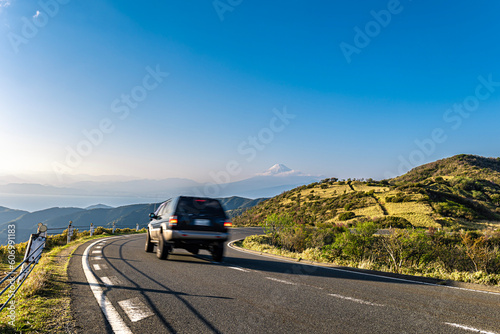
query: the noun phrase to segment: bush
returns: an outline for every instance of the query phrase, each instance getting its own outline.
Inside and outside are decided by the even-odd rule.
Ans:
[[[341,221],[345,221],[354,218],[356,216],[354,212],[350,211],[346,211],[348,212],[344,212],[339,215],[338,218]]]
[[[402,217],[394,216],[388,216],[380,218],[379,218],[374,221],[377,224],[382,228],[404,228],[402,229],[414,227],[413,226],[407,219],[406,219]]]
[[[448,200],[446,202],[442,202],[437,204],[436,211],[440,214],[447,217],[463,218],[469,220],[474,220],[479,218],[479,216],[476,212],[469,208],[461,204]]]

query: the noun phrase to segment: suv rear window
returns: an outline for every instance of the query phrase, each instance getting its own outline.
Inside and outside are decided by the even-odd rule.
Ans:
[[[210,216],[225,217],[224,211],[219,201],[214,199],[203,198],[187,197],[181,197],[178,203],[177,210],[178,214],[191,215],[205,215]]]

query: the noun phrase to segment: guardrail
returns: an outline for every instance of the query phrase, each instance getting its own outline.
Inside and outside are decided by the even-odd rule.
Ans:
[[[46,236],[47,227],[40,223],[38,226],[38,230],[36,234],[31,234],[25,253],[23,261],[5,277],[0,282],[0,286],[9,279],[10,281],[4,289],[0,293],[0,298],[8,290],[12,288],[16,282],[18,282],[18,286],[14,288],[14,291],[10,291],[8,300],[4,304],[0,306],[0,312],[7,306],[32,271],[40,259],[44,248],[47,235]],[[19,268],[22,270],[16,275]]]
[[[25,253],[24,258],[19,265],[5,276],[0,282],[0,288],[6,281],[10,281],[0,293],[0,297],[10,289],[14,291],[9,291],[9,298],[4,304],[0,305],[0,312],[7,306],[39,261],[46,243],[47,235],[48,231],[65,230],[67,229],[67,243],[70,242],[74,232],[74,229],[85,229],[89,228],[91,237],[95,231],[95,227],[92,222],[89,226],[73,226],[70,220],[68,227],[60,228],[49,228],[41,223],[38,224],[38,229],[36,234],[31,234]],[[116,223],[113,221],[112,232],[114,235],[116,228]],[[136,231],[139,231],[139,223],[136,226]],[[13,287],[16,282],[18,283],[17,287]],[[19,268],[21,268],[20,272],[18,273]]]

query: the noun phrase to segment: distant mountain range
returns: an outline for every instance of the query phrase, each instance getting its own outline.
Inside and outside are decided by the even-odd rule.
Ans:
[[[53,208],[32,212],[11,209],[4,207],[0,207],[0,244],[6,244],[8,235],[8,225],[15,224],[15,234],[16,242],[23,242],[29,239],[30,234],[35,233],[37,228],[37,223],[44,223],[49,229],[49,234],[56,234],[60,233],[67,228],[69,221],[73,221],[73,226],[80,227],[80,230],[88,230],[91,222],[96,226],[111,227],[114,221],[117,228],[135,228],[137,223],[141,229],[146,226],[149,221],[148,217],[149,213],[154,212],[160,203],[152,204],[139,204],[123,206],[114,208],[101,204],[89,207],[85,209],[79,208]],[[251,199],[238,197],[220,198],[220,200],[229,217],[239,214],[265,200],[265,198]]]
[[[160,198],[168,198],[178,194],[193,195],[203,195],[211,197],[222,197],[239,196],[252,198],[271,197],[301,185],[318,181],[323,177],[309,175],[293,170],[282,164],[276,164],[268,170],[253,177],[244,180],[219,184],[216,179],[213,183],[202,184],[189,179],[177,178],[171,178],[159,180],[141,179],[132,180],[120,177],[106,179],[102,177],[94,179],[74,176],[68,177],[68,181],[63,187],[54,183],[43,183],[35,182],[33,177],[24,179],[20,177],[8,176],[0,177],[0,194],[26,195],[77,196],[116,197],[130,197],[156,200]]]

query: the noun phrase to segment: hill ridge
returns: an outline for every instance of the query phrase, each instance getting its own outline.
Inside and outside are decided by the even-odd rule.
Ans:
[[[483,229],[500,225],[500,158],[489,158],[473,155],[460,154],[416,167],[403,175],[392,179],[379,181],[369,180],[339,180],[335,178],[327,179],[292,189],[266,201],[247,211],[235,220],[235,225],[255,225],[273,214],[284,214],[292,216],[297,224],[354,224],[361,221],[375,221],[382,227],[414,227],[463,229]]]

